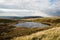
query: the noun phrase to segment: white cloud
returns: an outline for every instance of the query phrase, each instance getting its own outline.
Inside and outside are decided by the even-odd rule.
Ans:
[[[6,9],[0,8],[1,11],[8,12],[32,12],[34,10],[29,10],[23,9],[19,10],[21,9]]]
[[[14,13],[1,13],[0,16],[20,16]]]
[[[35,11],[35,13],[31,15],[36,16],[41,16],[46,17],[50,17],[50,15],[46,14],[43,12],[39,11]]]
[[[0,4],[7,6],[9,9],[9,7],[13,8],[15,7],[16,9],[16,7],[19,8],[32,9],[36,10],[37,9],[41,10],[44,9],[45,9],[50,6],[50,4],[49,0],[0,0],[1,1],[3,2],[0,2]],[[11,7],[11,6],[12,6],[13,7]]]
[[[33,15],[43,16],[46,15],[44,16],[56,15],[57,14],[57,10],[60,10],[60,0],[56,0],[53,4],[52,6],[50,0],[0,0],[0,11],[2,11],[6,13],[6,14],[9,13],[11,14],[14,13],[17,15],[21,15],[19,16],[23,15],[21,16]],[[0,12],[0,14],[1,14],[1,13]],[[38,14],[39,14],[40,15],[38,15]]]

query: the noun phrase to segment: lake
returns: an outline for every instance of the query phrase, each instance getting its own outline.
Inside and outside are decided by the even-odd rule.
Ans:
[[[21,27],[26,27],[30,28],[41,27],[46,27],[50,26],[45,24],[34,22],[22,22],[24,23],[19,23],[14,26]]]

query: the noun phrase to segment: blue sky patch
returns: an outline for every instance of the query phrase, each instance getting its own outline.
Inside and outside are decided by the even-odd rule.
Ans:
[[[55,0],[50,0],[51,4],[51,5],[55,3]]]

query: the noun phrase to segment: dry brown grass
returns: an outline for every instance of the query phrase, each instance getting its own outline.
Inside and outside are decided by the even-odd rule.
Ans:
[[[10,20],[10,19],[0,19],[0,23],[4,23],[4,24],[0,25],[1,29],[2,27],[5,28],[1,34],[1,30],[0,30],[0,38],[1,40],[10,40],[11,38],[14,38],[17,37],[16,40],[44,40],[45,39],[45,40],[55,40],[55,38],[56,38],[56,40],[60,40],[59,38],[60,38],[60,33],[59,33],[60,31],[59,30],[60,30],[60,18],[37,18],[37,19],[29,19],[29,20],[28,19],[24,19],[24,20],[22,19],[22,20]],[[19,22],[39,22],[39,23],[43,23],[43,24],[49,25],[49,27],[46,28],[24,28],[24,27],[20,27],[18,28],[18,27],[14,27],[13,25]],[[12,30],[9,27],[14,27],[14,28],[12,28]],[[8,31],[8,32],[5,32],[5,29],[6,29],[6,31]],[[3,39],[1,39],[1,36]],[[29,35],[28,37],[27,35]],[[57,35],[58,37],[56,37]],[[52,35],[50,36],[50,35]],[[12,25],[11,24],[12,24]],[[10,25],[10,26],[9,26]],[[38,32],[38,33],[37,32]],[[56,32],[56,33],[55,33]],[[55,33],[55,34],[54,33]],[[31,35],[32,34],[32,35]],[[59,36],[58,35],[59,35]],[[21,37],[22,36],[22,37]],[[51,39],[50,38],[51,38]]]
[[[60,40],[60,27],[56,27],[48,30],[38,32],[31,35],[25,36],[14,38],[14,40]]]

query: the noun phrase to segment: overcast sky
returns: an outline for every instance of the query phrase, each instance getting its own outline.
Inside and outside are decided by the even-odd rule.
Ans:
[[[60,0],[0,0],[0,16],[60,16]]]

